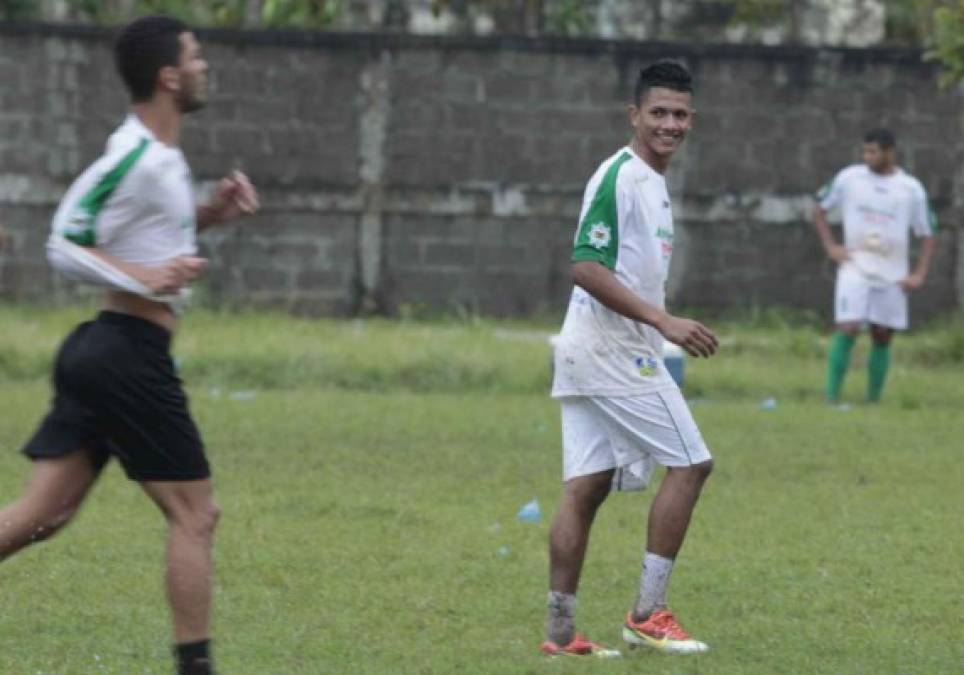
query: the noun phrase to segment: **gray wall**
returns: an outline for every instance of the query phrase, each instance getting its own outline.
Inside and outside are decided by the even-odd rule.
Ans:
[[[568,296],[567,258],[584,183],[596,166],[629,138],[624,108],[638,67],[663,54],[684,58],[697,77],[698,124],[670,173],[679,236],[670,288],[671,304],[720,310],[779,305],[828,313],[833,275],[808,224],[809,194],[857,156],[862,131],[887,123],[901,138],[902,163],[925,183],[944,226],[929,284],[913,300],[917,320],[959,307],[958,236],[964,184],[961,93],[938,91],[935,68],[911,51],[660,45],[627,42],[527,40],[510,38],[440,38],[367,34],[201,33],[212,68],[212,104],[189,120],[182,141],[198,180],[210,182],[235,165],[247,170],[262,192],[264,211],[243,227],[230,226],[203,234],[203,249],[213,262],[200,294],[207,302],[323,313],[471,310],[506,316],[561,311]],[[43,260],[43,245],[53,207],[73,176],[100,153],[105,137],[124,115],[125,100],[111,64],[108,34],[93,28],[1,25],[0,34],[0,219],[13,236],[13,248],[0,254],[0,296],[16,300],[66,296],[69,286],[51,276]]]

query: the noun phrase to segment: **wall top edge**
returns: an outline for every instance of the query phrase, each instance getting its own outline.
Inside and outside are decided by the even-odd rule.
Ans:
[[[400,51],[431,50],[454,51],[510,51],[535,53],[613,56],[626,58],[668,56],[696,60],[719,58],[731,60],[764,58],[790,62],[805,62],[828,59],[851,63],[870,62],[935,67],[922,61],[922,49],[886,46],[865,48],[830,47],[682,42],[663,42],[560,37],[420,35],[386,32],[307,31],[288,29],[254,29],[204,28],[196,30],[199,36],[212,43],[241,47],[264,48],[335,49],[362,51]],[[62,38],[95,41],[109,40],[114,32],[113,27],[60,23],[0,21],[0,35],[4,38]]]

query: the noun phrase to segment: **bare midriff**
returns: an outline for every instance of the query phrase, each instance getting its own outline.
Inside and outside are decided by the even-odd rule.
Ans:
[[[106,292],[103,306],[105,310],[134,316],[151,322],[160,326],[173,334],[177,326],[177,318],[170,306],[166,303],[158,302],[127,292],[111,290]]]

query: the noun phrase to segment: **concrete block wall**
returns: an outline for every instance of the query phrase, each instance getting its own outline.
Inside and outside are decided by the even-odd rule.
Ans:
[[[721,311],[778,305],[829,314],[832,276],[809,225],[810,195],[844,165],[857,161],[861,134],[872,125],[889,124],[900,138],[902,163],[924,181],[944,226],[929,285],[912,300],[915,319],[926,319],[958,308],[962,291],[958,252],[964,172],[960,92],[938,90],[937,69],[912,51],[650,44],[626,42],[429,37],[377,34],[201,31],[211,70],[211,105],[188,119],[182,141],[202,191],[226,171],[239,166],[250,174],[262,193],[263,211],[244,226],[220,227],[202,235],[202,249],[213,261],[199,296],[217,306],[257,306],[321,314],[469,311],[514,316],[562,312],[568,295],[567,260],[584,184],[599,162],[628,141],[626,107],[638,67],[664,55],[684,59],[697,77],[697,124],[669,174],[679,235],[668,298],[675,304]],[[0,297],[24,301],[66,296],[73,291],[45,268],[43,245],[53,208],[72,177],[99,154],[106,136],[125,114],[125,98],[112,68],[109,33],[100,29],[42,25],[0,26],[0,220],[12,234],[13,249],[0,253]]]

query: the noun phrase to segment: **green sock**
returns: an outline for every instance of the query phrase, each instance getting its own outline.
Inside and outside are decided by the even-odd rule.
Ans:
[[[839,400],[840,392],[849,363],[851,352],[856,340],[856,336],[837,331],[832,337],[828,365],[828,374],[826,392],[828,400],[835,402]]]
[[[890,345],[873,344],[868,359],[868,380],[867,397],[868,401],[875,402],[879,401],[885,382],[890,360]]]

